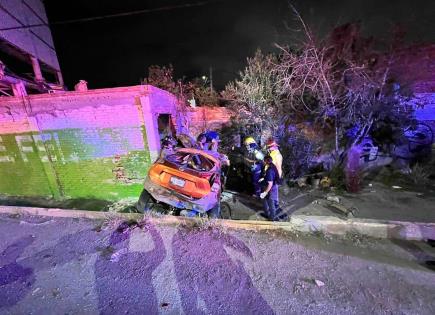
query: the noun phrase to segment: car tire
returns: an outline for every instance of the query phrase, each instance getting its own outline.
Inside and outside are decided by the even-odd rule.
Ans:
[[[156,203],[154,199],[149,192],[144,189],[143,190],[136,205],[136,208],[139,213],[144,213],[148,211],[155,210]]]
[[[229,204],[225,202],[222,202],[221,205],[220,214],[220,218],[223,219],[232,219],[232,212],[231,208]]]

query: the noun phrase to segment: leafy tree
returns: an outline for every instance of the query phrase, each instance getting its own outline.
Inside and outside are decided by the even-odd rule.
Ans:
[[[185,101],[188,99],[194,98],[199,106],[208,105],[218,105],[218,93],[210,88],[205,81],[199,78],[196,78],[190,81],[182,79],[174,80],[174,69],[172,65],[164,66],[153,65],[148,68],[148,76],[144,81],[145,84],[149,84],[167,91],[176,95],[181,99]]]
[[[174,79],[173,74],[174,70],[172,64],[165,66],[151,65],[148,69],[148,77],[144,81],[145,84],[149,84],[159,88],[175,94],[179,94],[180,89],[177,83]]]
[[[273,134],[280,126],[283,122],[283,115],[280,97],[276,90],[276,76],[274,72],[274,65],[277,61],[276,55],[270,54],[263,54],[259,49],[252,58],[247,58],[247,68],[239,73],[239,79],[228,84],[222,94],[224,99],[229,100],[229,105],[234,111],[239,122],[243,125],[257,125],[259,130],[265,130]]]

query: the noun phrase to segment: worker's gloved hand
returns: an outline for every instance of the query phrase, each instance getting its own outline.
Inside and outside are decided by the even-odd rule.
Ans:
[[[260,198],[263,199],[266,197],[267,193],[268,192],[263,192],[260,194]]]

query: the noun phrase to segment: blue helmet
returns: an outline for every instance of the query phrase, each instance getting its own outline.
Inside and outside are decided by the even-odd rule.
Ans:
[[[212,142],[212,140],[214,140],[219,141],[220,139],[219,138],[219,134],[215,131],[207,131],[203,134],[205,134],[207,141],[208,142]]]

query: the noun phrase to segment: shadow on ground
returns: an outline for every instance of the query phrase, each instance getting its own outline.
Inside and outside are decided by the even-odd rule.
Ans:
[[[78,198],[74,199],[60,200],[55,200],[50,198],[34,197],[10,197],[0,197],[0,205],[5,206],[13,206],[32,207],[49,208],[72,209],[76,209],[94,211],[106,211],[109,205],[113,204],[113,201],[97,199]]]

